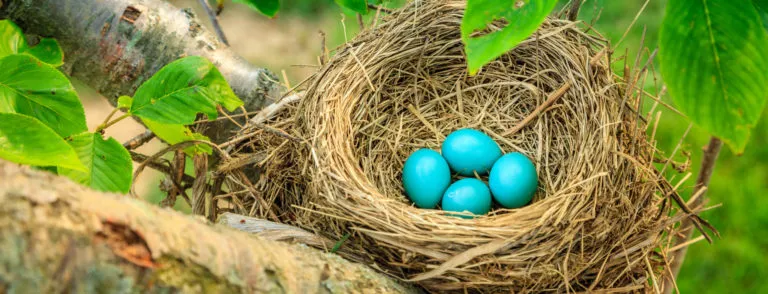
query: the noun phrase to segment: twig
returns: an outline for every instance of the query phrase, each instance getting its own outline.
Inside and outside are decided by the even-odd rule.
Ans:
[[[169,176],[169,178],[172,174],[171,168],[169,166],[162,163],[158,160],[154,160],[146,163],[147,166]],[[129,151],[131,157],[134,162],[141,163],[146,162],[149,158],[149,156],[132,151]],[[184,174],[183,173],[181,182],[193,183],[195,179],[191,176]]]
[[[206,211],[205,207],[207,190],[207,180],[208,158],[206,154],[198,154],[194,156],[194,169],[196,178],[192,188],[192,196],[193,194],[192,203],[192,213],[196,215],[205,215]]]
[[[186,165],[186,155],[182,149],[179,149],[175,151],[173,159],[172,169],[174,173],[170,177],[174,183],[180,183],[185,173]],[[180,187],[176,187],[168,192],[168,198],[175,199],[178,194],[184,192]]]
[[[356,16],[360,31],[363,31],[365,28],[365,26],[362,15],[363,14],[357,13],[357,16]]]
[[[295,94],[284,98],[279,101],[264,108],[249,120],[249,125],[258,125],[263,123],[274,116],[278,112],[283,109],[289,104],[300,100],[304,95],[303,91],[299,93]]]
[[[223,154],[223,151],[214,144],[210,142],[201,140],[191,140],[169,146],[151,156],[147,157],[145,161],[141,162],[136,168],[133,175],[134,180],[138,177],[145,168],[153,162],[157,160],[163,155],[169,152],[181,149],[201,143],[210,145],[213,149]],[[130,190],[130,195],[138,198],[136,194],[134,188],[133,184]],[[169,167],[168,175],[173,175],[173,174]]]
[[[320,30],[319,29],[318,33],[320,36],[320,47],[321,53],[319,57],[319,62],[321,66],[325,64],[327,60],[326,38],[326,34],[324,31]]]
[[[580,7],[582,3],[582,0],[571,0],[571,5],[568,11],[567,15],[567,19],[571,21],[576,21],[576,20],[578,16]]]
[[[370,9],[379,11],[384,12],[390,14],[394,11],[393,10],[379,6],[371,4],[368,4],[368,8]]]
[[[551,105],[558,99],[565,94],[565,93],[572,85],[570,81],[568,81],[549,96],[547,100],[542,104],[537,107],[537,108],[514,127],[506,132],[502,133],[502,136],[507,136],[513,134],[517,132],[524,127],[529,123],[534,120],[537,116]]]
[[[155,137],[155,135],[152,131],[148,130],[145,131],[145,132],[135,137],[124,143],[123,144],[124,148],[128,150],[133,150],[140,147],[141,146],[150,141]]]
[[[703,189],[708,186],[718,156],[722,146],[722,141],[715,137],[711,137],[708,145],[704,150],[701,169],[698,176],[694,194],[698,193],[700,189]],[[664,293],[668,294],[673,292],[676,278],[684,261],[687,250],[687,246],[681,248],[673,253],[670,267],[671,267],[672,276],[668,277],[669,282],[665,284]],[[682,221],[679,231],[684,235],[682,236],[676,235],[674,243],[676,247],[687,242],[691,237],[693,233],[693,219],[687,218]],[[703,192],[689,205],[694,208],[699,206],[705,202],[706,198]]]
[[[218,21],[217,14],[210,5],[207,0],[199,0],[200,4],[206,12],[211,22],[219,40],[228,47],[229,43]]]

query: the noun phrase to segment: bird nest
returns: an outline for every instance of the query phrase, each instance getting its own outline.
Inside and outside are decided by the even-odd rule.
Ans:
[[[646,137],[647,122],[636,112],[637,93],[611,72],[608,43],[596,34],[583,31],[580,23],[551,18],[531,37],[472,76],[468,74],[459,29],[466,1],[413,1],[339,49],[333,58],[311,78],[300,101],[281,101],[242,131],[234,152],[250,159],[260,175],[252,189],[228,195],[235,211],[295,225],[343,243],[340,253],[395,277],[418,284],[431,291],[457,290],[559,292],[604,289],[645,291],[662,286],[670,235],[675,223],[694,214],[676,214],[668,198],[679,195],[653,164],[658,153]],[[505,152],[522,152],[536,164],[540,187],[530,205],[517,209],[493,208],[490,214],[472,219],[457,218],[444,211],[415,208],[405,196],[401,179],[404,160],[419,147],[439,150],[445,136],[460,128],[476,128],[491,136]]]

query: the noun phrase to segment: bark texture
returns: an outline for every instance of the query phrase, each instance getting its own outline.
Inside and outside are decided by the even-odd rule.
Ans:
[[[190,10],[177,8],[162,0],[0,0],[0,19],[11,19],[19,25],[34,43],[36,36],[52,37],[58,40],[65,52],[65,64],[62,70],[100,92],[114,105],[119,95],[132,95],[139,86],[163,66],[181,57],[194,55],[206,57],[215,63],[249,111],[255,111],[272,102],[279,94],[277,78],[267,70],[255,67],[234,53],[225,45],[219,42],[215,36],[203,27]],[[235,125],[227,121],[219,121],[205,133],[215,142],[222,142],[230,136]]]
[[[372,271],[364,266],[348,262],[335,255],[321,252],[304,246],[270,241],[219,225],[214,226],[202,220],[120,195],[95,192],[60,177],[0,161],[0,272],[0,293],[102,293],[161,292],[262,293],[395,293],[414,291]]]

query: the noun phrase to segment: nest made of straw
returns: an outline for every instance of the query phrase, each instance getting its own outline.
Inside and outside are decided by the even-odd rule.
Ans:
[[[671,218],[665,197],[675,192],[653,167],[654,150],[645,137],[645,125],[632,106],[637,99],[611,74],[606,40],[580,30],[579,23],[551,18],[530,38],[486,67],[476,76],[468,76],[459,28],[466,1],[446,0],[441,1],[413,1],[344,46],[310,81],[302,100],[282,110],[278,115],[245,131],[248,141],[238,146],[241,153],[261,152],[265,157],[259,163],[258,200],[245,193],[233,196],[238,211],[300,226],[337,240],[351,233],[344,245],[353,248],[382,272],[417,283],[432,291],[477,289],[485,291],[579,291],[600,289],[645,290],[660,286],[665,265],[666,236],[677,218]],[[531,205],[518,209],[494,209],[488,216],[463,220],[438,210],[417,209],[405,198],[400,177],[405,158],[419,147],[438,150],[445,135],[460,128],[477,128],[492,136],[505,152],[522,152],[535,163],[540,180],[538,191]],[[541,112],[526,125],[522,122],[539,108]],[[546,100],[559,94],[552,104],[542,108]]]

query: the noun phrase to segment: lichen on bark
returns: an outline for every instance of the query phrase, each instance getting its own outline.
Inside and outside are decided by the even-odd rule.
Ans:
[[[41,171],[36,171],[0,160],[0,222],[0,292],[43,293],[62,291],[80,293],[166,292],[170,290],[197,293],[207,292],[232,293],[407,293],[417,291],[398,283],[362,265],[349,262],[335,255],[301,245],[269,241],[219,225],[213,225],[203,220],[121,195],[95,192],[63,178]]]

